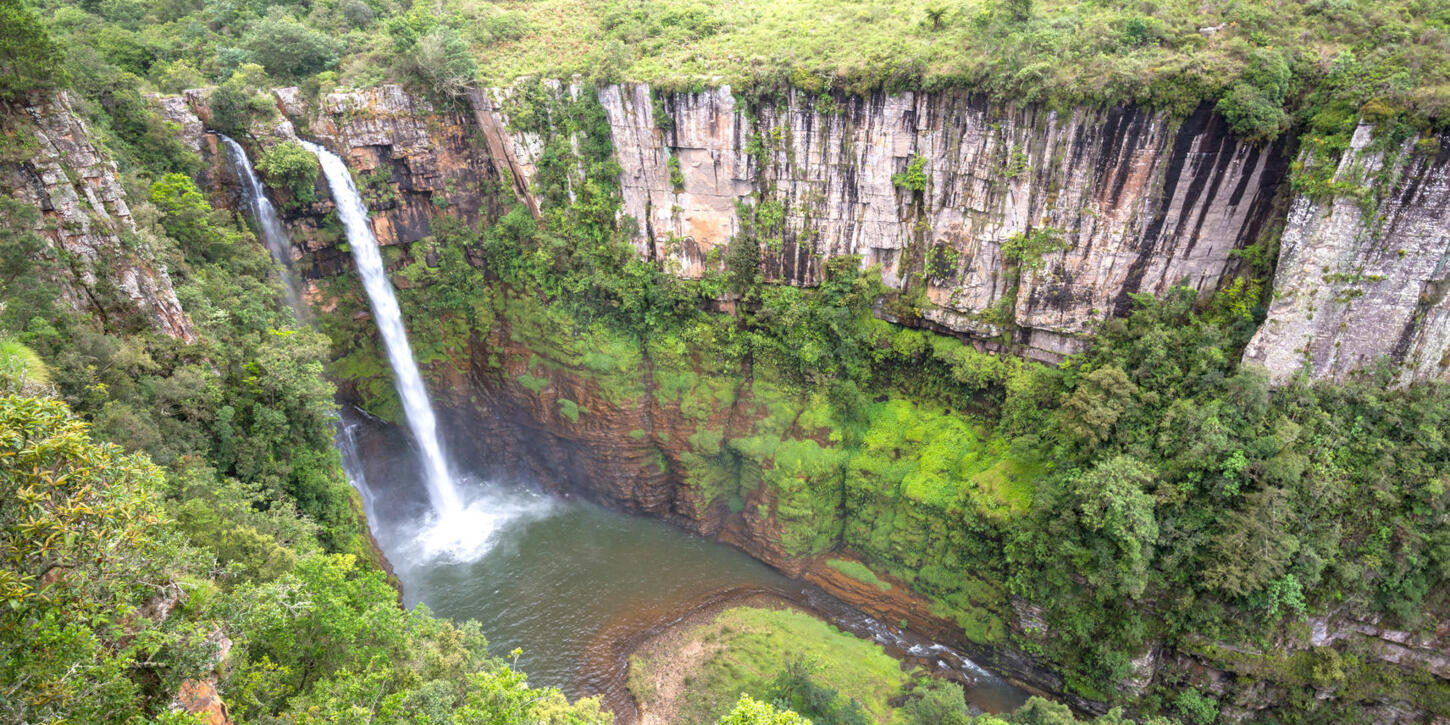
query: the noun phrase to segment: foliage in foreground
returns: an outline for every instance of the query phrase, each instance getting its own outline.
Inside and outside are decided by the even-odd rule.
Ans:
[[[488,656],[475,622],[458,626],[431,616],[425,608],[403,610],[378,567],[358,565],[352,555],[320,553],[314,540],[299,542],[307,552],[281,573],[246,569],[247,562],[267,564],[288,551],[270,551],[259,561],[205,548],[166,518],[162,497],[167,474],[144,457],[92,439],[90,429],[57,400],[8,395],[0,398],[0,679],[0,710],[8,721],[124,722],[139,717],[181,722],[165,709],[184,680],[204,678],[218,664],[223,636],[232,642],[220,687],[237,722],[417,722],[420,715],[432,723],[581,723],[605,721],[594,702],[571,707],[558,692],[529,689],[523,675]],[[307,530],[305,522],[284,510],[261,515],[274,529]]]
[[[477,625],[436,619],[423,608],[406,611],[367,547],[359,506],[333,446],[334,388],[323,376],[328,341],[292,319],[271,258],[236,216],[213,208],[188,175],[171,171],[194,163],[142,143],[119,148],[137,231],[122,230],[121,263],[165,263],[199,339],[189,344],[154,332],[112,276],[118,265],[98,263],[85,310],[74,310],[60,292],[70,270],[32,229],[39,211],[0,199],[0,487],[0,720],[20,722],[188,722],[169,708],[183,682],[218,676],[217,688],[237,723],[558,723],[608,723],[593,700],[570,705],[558,691],[534,689],[507,664],[488,655]],[[30,134],[24,117],[4,115],[7,136]]]

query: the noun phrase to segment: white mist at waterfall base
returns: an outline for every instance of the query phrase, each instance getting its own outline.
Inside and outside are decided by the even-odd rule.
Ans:
[[[421,524],[415,540],[424,559],[471,560],[486,552],[500,526],[530,509],[524,501],[509,501],[498,495],[483,495],[465,501],[449,468],[438,435],[438,424],[419,370],[413,357],[401,313],[364,205],[345,162],[329,150],[304,140],[301,144],[318,158],[327,181],[394,374],[394,382],[410,429],[419,448],[424,480],[432,511]]]
[[[465,563],[477,561],[493,551],[495,547],[513,537],[504,535],[509,529],[549,516],[556,508],[556,500],[533,491],[508,489],[483,483],[478,485],[465,485],[462,490],[464,501],[461,511],[444,514],[434,511],[427,512],[413,530],[417,532],[397,547],[404,553],[398,565],[403,568],[441,563]]]
[[[282,276],[289,304],[300,319],[304,317],[305,309],[301,302],[301,295],[295,272],[292,265],[290,240],[274,207],[271,203],[243,147],[233,139],[223,134],[218,134],[228,151],[242,187],[244,206],[254,222],[258,235],[270,252],[274,260],[283,266]]]

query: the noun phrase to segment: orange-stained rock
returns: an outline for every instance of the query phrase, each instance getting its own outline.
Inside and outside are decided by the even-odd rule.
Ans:
[[[183,682],[178,693],[176,704],[176,709],[189,714],[200,715],[202,722],[208,725],[232,725],[226,705],[217,693],[215,677],[202,680],[188,680]]]

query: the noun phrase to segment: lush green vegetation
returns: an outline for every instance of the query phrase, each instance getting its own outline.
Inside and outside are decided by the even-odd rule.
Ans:
[[[541,224],[517,208],[474,232],[450,227],[448,243],[462,249],[415,279],[482,273],[494,282],[449,304],[458,288],[423,284],[404,290],[404,307],[429,310],[411,321],[424,339],[449,340],[447,306],[465,311],[470,330],[491,330],[530,350],[526,373],[504,379],[538,395],[559,375],[589,382],[609,405],[655,404],[679,412],[681,429],[638,431],[699,503],[698,517],[722,508],[776,528],[785,551],[804,558],[845,548],[936,602],[932,613],[955,620],[974,641],[1025,648],[1064,668],[1069,689],[1093,698],[1115,699],[1135,657],[1161,641],[1273,683],[1276,718],[1293,723],[1385,697],[1436,712],[1446,706],[1450,691],[1443,682],[1382,661],[1352,642],[1304,650],[1305,661],[1264,656],[1281,637],[1301,637],[1304,617],[1335,607],[1412,631],[1433,626],[1446,603],[1450,559],[1444,479],[1450,472],[1450,450],[1442,440],[1450,389],[1436,383],[1389,391],[1383,375],[1335,387],[1302,380],[1272,392],[1259,372],[1238,366],[1242,348],[1263,315],[1261,267],[1204,305],[1185,287],[1158,299],[1140,296],[1130,317],[1107,323],[1090,351],[1053,368],[980,352],[966,343],[880,322],[872,309],[906,302],[854,259],[830,260],[816,289],[763,285],[757,236],[744,236],[725,253],[721,270],[698,282],[681,282],[634,254],[613,218],[619,203],[602,123],[591,96],[566,104],[540,92],[513,109],[564,159],[565,130],[581,140],[586,165],[545,162],[538,193],[549,200]],[[1147,691],[1138,706],[1167,713],[1201,713],[1216,706],[1207,695],[1183,696],[1192,680]],[[1044,628],[1014,631],[1014,596],[1044,608]],[[368,334],[338,320],[335,337],[346,355],[367,355]],[[741,295],[734,315],[706,314],[705,302],[727,288]],[[1021,265],[1055,239],[1022,239]],[[502,371],[513,363],[493,354],[486,364]],[[1349,664],[1315,669],[1306,662],[1326,659]]]
[[[259,2],[228,4],[47,0],[38,3],[38,16],[60,43],[44,43],[36,18],[18,0],[8,0],[2,16],[7,36],[26,39],[3,50],[4,89],[56,82],[64,77],[57,47],[66,47],[75,84],[130,105],[137,90],[178,91],[187,87],[222,84],[250,65],[267,75],[267,85],[300,83],[309,94],[394,80],[452,99],[476,83],[510,85],[522,77],[584,77],[599,81],[638,80],[677,90],[724,82],[749,92],[772,93],[792,86],[810,94],[953,88],[976,90],[1008,102],[1075,104],[1144,103],[1185,115],[1204,102],[1215,104],[1235,130],[1253,139],[1271,138],[1295,122],[1308,123],[1316,113],[1346,108],[1378,118],[1402,116],[1418,123],[1444,120],[1450,96],[1450,10],[1434,0],[1294,0],[1273,4],[1238,2],[1209,5],[1190,0],[1145,3],[1059,0],[910,0],[899,2],[800,0],[701,2],[694,0],[458,0],[420,5],[398,0],[328,0],[319,3]]]
[[[364,536],[361,510],[332,445],[335,417],[334,388],[323,376],[328,338],[297,323],[283,298],[274,263],[238,217],[213,208],[186,171],[200,166],[125,82],[101,92],[83,83],[122,72],[102,61],[81,78],[79,103],[94,112],[102,141],[112,141],[138,229],[118,228],[120,244],[100,247],[93,278],[80,283],[73,259],[36,233],[40,210],[0,200],[0,597],[0,718],[8,722],[192,722],[169,708],[183,682],[200,683],[213,676],[235,722],[588,723],[609,721],[592,700],[570,705],[559,692],[535,690],[505,662],[489,656],[476,625],[435,619],[424,608],[404,611]],[[122,287],[124,270],[166,266],[198,337],[190,343],[157,333]],[[32,121],[22,113],[2,114],[7,173],[31,152]],[[269,175],[302,179],[316,168],[283,151],[269,162]]]
[[[740,607],[723,610],[714,620],[685,634],[686,639],[713,652],[687,675],[689,682],[679,714],[681,723],[710,723],[743,693],[788,708],[819,722],[862,723],[887,719],[894,710],[887,701],[902,694],[910,678],[880,646],[835,629],[819,619],[799,611]],[[638,657],[631,659],[631,668],[649,669],[670,666],[675,652],[657,652],[660,662]],[[645,707],[649,707],[648,693],[637,693],[644,696]],[[640,675],[631,673],[632,682]]]
[[[221,690],[236,722],[415,722],[421,713],[431,722],[578,723],[603,721],[595,703],[568,704],[558,692],[528,689],[523,676],[487,654],[476,624],[455,625],[432,617],[424,608],[404,611],[380,569],[349,554],[328,553],[316,526],[287,496],[265,495],[244,481],[218,475],[199,461],[162,470],[146,457],[94,439],[90,428],[54,399],[16,396],[14,386],[0,399],[0,593],[0,681],[7,689],[0,710],[13,722],[64,720],[92,722],[191,722],[166,708],[183,682],[205,679],[226,654]],[[44,379],[43,362],[13,342],[4,345],[7,386]]]
[[[711,723],[723,711],[719,724],[788,725],[805,721],[838,725],[889,723],[896,725],[1070,725],[1089,722],[1099,725],[1128,725],[1120,710],[1087,722],[1076,719],[1067,706],[1034,697],[1011,715],[972,717],[960,684],[930,677],[920,670],[908,673],[878,645],[843,632],[807,614],[792,610],[737,607],[722,611],[711,620],[684,633],[682,641],[671,641],[668,650],[633,656],[630,661],[632,690],[645,709],[658,708],[657,693],[648,688],[654,669],[680,667],[679,651],[698,649],[709,654],[680,673],[687,685],[675,719],[681,723]],[[1152,718],[1145,723],[1167,722]]]
[[[542,717],[517,674],[483,656],[475,632],[396,610],[368,553],[331,445],[332,390],[320,375],[327,359],[376,412],[389,412],[391,391],[371,333],[345,316],[365,304],[345,279],[334,283],[344,313],[321,321],[325,336],[297,327],[282,308],[268,257],[230,215],[213,210],[190,178],[199,161],[151,110],[142,93],[215,83],[216,126],[232,131],[276,112],[264,89],[295,81],[310,98],[337,85],[400,80],[449,100],[476,82],[510,82],[522,74],[646,80],[672,90],[725,81],[756,95],[796,88],[813,95],[965,87],[1011,102],[1152,104],[1181,114],[1210,101],[1241,135],[1263,140],[1299,124],[1315,153],[1293,176],[1298,192],[1344,193],[1326,171],[1361,117],[1380,122],[1387,148],[1418,125],[1442,122],[1450,93],[1449,10],[1430,0],[1315,0],[1279,3],[1117,2],[689,3],[576,0],[402,5],[362,0],[293,5],[0,0],[0,100],[66,84],[120,165],[142,229],[123,246],[167,265],[202,338],[190,345],[153,333],[103,265],[84,316],[65,303],[55,279],[69,271],[31,230],[37,211],[0,200],[0,331],[11,346],[0,374],[15,393],[54,394],[93,427],[85,434],[57,404],[9,398],[15,447],[52,468],[10,469],[3,516],[63,530],[92,508],[80,472],[114,494],[116,547],[74,592],[28,538],[4,571],[7,641],[54,642],[55,659],[10,665],[4,685],[45,689],[14,704],[23,719],[100,707],[157,718],[177,681],[208,669],[208,633],[229,631],[238,644],[221,688],[242,718],[345,719],[364,701],[384,720],[424,707]],[[422,359],[436,371],[470,364],[475,342],[502,335],[531,349],[526,372],[508,379],[538,395],[561,370],[584,379],[614,406],[651,398],[689,420],[666,459],[666,431],[640,431],[700,503],[777,527],[785,552],[806,558],[845,548],[929,598],[974,641],[1015,646],[1061,666],[1071,690],[1093,698],[1117,698],[1135,657],[1160,641],[1271,684],[1281,722],[1310,722],[1385,698],[1434,712],[1450,710],[1446,682],[1380,660],[1351,641],[1279,655],[1278,643],[1301,635],[1305,616],[1335,609],[1415,632],[1446,608],[1450,560],[1448,388],[1434,383],[1389,391],[1382,375],[1336,387],[1299,381],[1276,391],[1236,361],[1262,312],[1263,280],[1249,276],[1203,307],[1185,290],[1138,302],[1130,318],[1107,323],[1092,350],[1057,367],[1041,367],[877,320],[872,311],[914,307],[851,258],[831,260],[814,290],[762,284],[761,252],[779,245],[782,208],[763,200],[715,273],[689,284],[635,254],[618,224],[618,175],[602,110],[590,94],[562,103],[541,83],[522,83],[508,111],[517,127],[544,139],[537,175],[542,221],[519,206],[476,230],[444,221],[403,259],[403,304]],[[1145,693],[1138,706],[1202,721],[1219,706],[1187,679]],[[316,167],[281,146],[263,172],[303,200]],[[133,625],[154,584],[179,581],[190,597],[177,615]],[[8,113],[0,159],[15,164],[32,152],[21,115]],[[1009,244],[1010,262],[1023,269],[1059,241],[1046,231]],[[1014,596],[1042,608],[1044,629],[1012,630]],[[740,295],[734,315],[702,311],[726,290]],[[96,544],[86,536],[56,538],[67,557]],[[146,454],[156,467],[123,457],[86,436]],[[895,181],[920,192],[924,158]],[[594,414],[563,400],[558,407],[573,422]],[[102,612],[73,623],[61,612]],[[727,437],[722,413],[740,414]],[[74,680],[76,661],[96,676]]]
[[[888,582],[882,580],[865,565],[857,561],[832,558],[827,561],[827,565],[845,574],[852,579],[874,586],[884,591],[889,590],[891,586]]]

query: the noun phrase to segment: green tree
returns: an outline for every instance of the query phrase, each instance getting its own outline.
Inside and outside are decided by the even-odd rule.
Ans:
[[[291,141],[284,141],[273,146],[265,151],[257,161],[256,167],[272,186],[286,189],[295,204],[308,204],[315,200],[315,191],[320,165],[315,156],[300,145]]]
[[[1282,107],[1293,86],[1294,78],[1291,68],[1282,53],[1261,47],[1254,50],[1240,79],[1218,103],[1217,109],[1224,117],[1233,131],[1251,140],[1272,140],[1289,125],[1289,116]]]
[[[313,29],[279,12],[280,5],[253,26],[244,39],[244,45],[255,61],[263,66],[269,74],[281,78],[295,80],[335,67],[341,50],[341,45],[321,32]]]
[[[53,87],[66,83],[66,74],[62,65],[64,56],[60,48],[50,37],[39,17],[21,0],[0,0],[0,66],[0,100],[11,100],[29,91]]]
[[[474,82],[477,72],[477,65],[467,44],[452,27],[439,25],[422,35],[404,58],[403,69],[408,76],[436,95],[446,98],[457,98],[463,96]]]
[[[918,686],[903,708],[910,721],[919,725],[970,725],[972,720],[968,713],[964,690],[959,684],[936,678],[932,678]]]
[[[1129,379],[1124,371],[1114,366],[1108,366],[1093,371],[1086,376],[1065,402],[1060,411],[1060,425],[1076,439],[1090,447],[1106,441],[1120,417],[1131,407],[1137,388]]]
[[[1148,584],[1148,571],[1159,532],[1153,498],[1144,490],[1153,482],[1154,472],[1152,468],[1128,456],[1117,456],[1101,462],[1091,470],[1072,481],[1072,497],[1083,528],[1104,538],[1092,547],[1096,554],[1090,571],[1084,573],[1090,581],[1101,587],[1100,598],[1108,593],[1121,594],[1134,598],[1141,597]]]
[[[756,700],[748,695],[742,694],[733,709],[717,721],[717,725],[811,725],[811,721],[792,711],[780,711],[770,704]]]
[[[272,117],[276,112],[276,107],[266,89],[271,84],[262,66],[251,63],[242,63],[230,77],[213,91],[208,103],[212,113],[212,125],[219,130],[234,135],[245,133],[252,122]]]
[[[1009,19],[1016,23],[1024,23],[1031,19],[1033,12],[1033,0],[1004,0],[1005,6]]]
[[[0,719],[10,722],[116,722],[145,710],[148,700],[204,667],[193,652],[202,645],[194,631],[164,614],[180,593],[170,584],[172,572],[183,566],[187,555],[161,530],[161,506],[154,493],[161,486],[162,472],[143,458],[126,454],[114,445],[93,442],[86,425],[73,417],[64,405],[54,400],[0,396],[0,692]]]

